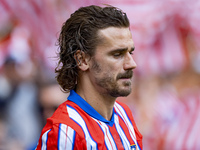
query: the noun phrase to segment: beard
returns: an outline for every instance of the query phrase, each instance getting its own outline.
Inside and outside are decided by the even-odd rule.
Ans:
[[[123,97],[128,96],[131,92],[131,82],[127,81],[124,81],[123,84],[124,85],[120,86],[117,84],[117,81],[110,77],[104,77],[102,78],[96,78],[96,84],[104,89],[106,94],[107,94],[113,97]],[[125,88],[121,87],[123,86],[125,86]]]
[[[125,78],[131,78],[133,76],[133,72],[132,70],[128,70],[124,73],[119,73],[116,78],[115,80],[114,75],[111,71],[104,72],[101,77],[95,77],[95,83],[104,90],[103,94],[107,94],[113,97],[123,97],[128,96],[131,92],[132,88],[131,87],[131,80],[129,81],[123,81],[121,86],[118,84],[118,80]],[[101,74],[102,72],[102,70],[99,64],[95,61],[93,61],[93,65],[92,68],[95,72],[95,74]]]

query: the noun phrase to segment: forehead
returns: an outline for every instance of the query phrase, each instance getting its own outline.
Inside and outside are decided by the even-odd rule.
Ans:
[[[132,38],[132,35],[129,28],[122,28],[112,27],[108,27],[110,28],[103,29],[98,31],[98,34],[102,42],[101,42],[99,46],[107,46],[122,47],[120,48],[127,47],[133,47],[134,45]]]

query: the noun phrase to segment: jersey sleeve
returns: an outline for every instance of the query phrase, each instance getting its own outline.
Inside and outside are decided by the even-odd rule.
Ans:
[[[61,124],[52,125],[54,126],[50,129],[45,130],[41,136],[38,144],[36,150],[44,150],[48,149],[55,150],[73,150],[80,149],[78,150],[84,149],[85,145],[83,140],[81,138],[76,132],[74,129],[69,126],[65,125],[67,124],[63,124],[59,123]]]

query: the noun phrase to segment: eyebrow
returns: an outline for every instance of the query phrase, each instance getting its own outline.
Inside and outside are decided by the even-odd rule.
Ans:
[[[120,48],[118,49],[112,50],[111,53],[118,52],[123,52],[128,51],[128,48]],[[131,52],[133,52],[135,49],[135,47],[132,47],[130,51]]]

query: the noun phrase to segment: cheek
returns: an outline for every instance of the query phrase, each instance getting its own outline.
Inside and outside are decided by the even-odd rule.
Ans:
[[[118,74],[118,70],[112,67],[106,66],[105,70],[103,71],[101,75],[102,75],[103,78],[107,78],[111,81],[114,82],[116,79]]]
[[[116,79],[117,74],[121,71],[120,70],[122,67],[123,66],[121,61],[120,60],[116,61],[118,60],[114,60],[103,58],[105,59],[99,59],[101,60],[96,59],[96,61],[93,61],[93,63],[92,67],[93,71],[95,71],[97,76],[105,76],[103,77],[107,76],[107,77]]]

